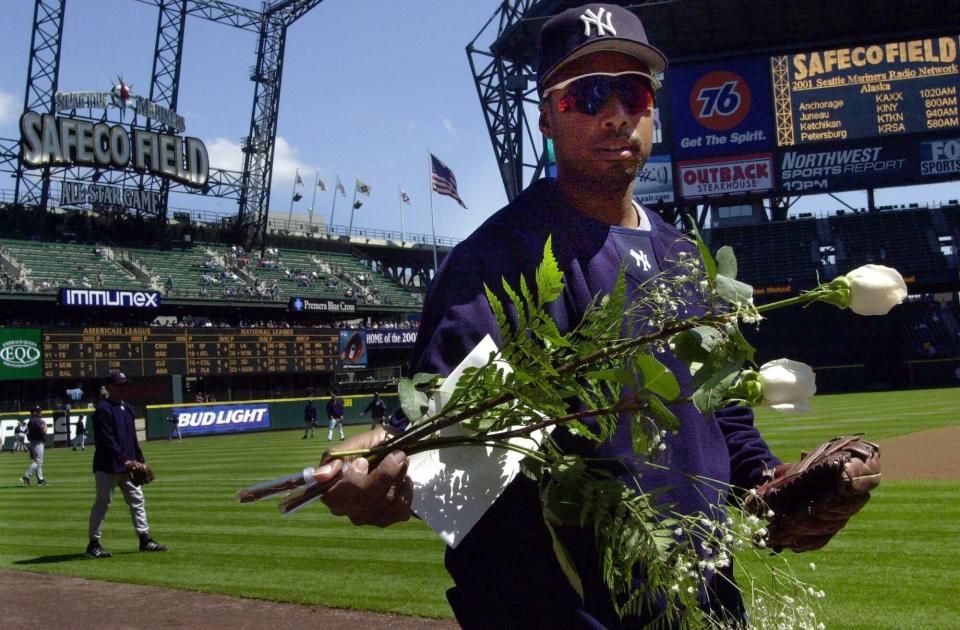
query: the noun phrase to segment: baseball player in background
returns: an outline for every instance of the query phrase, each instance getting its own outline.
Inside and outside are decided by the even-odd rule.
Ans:
[[[365,415],[369,412],[372,418],[370,428],[373,429],[382,424],[385,416],[386,408],[385,404],[381,398],[379,393],[375,391],[373,399],[368,405],[361,415]]]
[[[306,439],[308,436],[308,432],[310,437],[314,437],[315,428],[318,428],[317,411],[312,398],[310,398],[304,410],[304,421],[305,431],[302,439]]]
[[[345,439],[343,427],[343,417],[344,405],[342,399],[340,399],[337,393],[333,392],[330,399],[327,404],[327,412],[329,420],[328,431],[328,441],[332,441],[333,437],[334,427],[339,428],[340,441]]]
[[[27,424],[26,433],[29,444],[29,451],[31,459],[31,464],[21,479],[21,485],[30,486],[30,477],[35,474],[38,485],[47,485],[42,469],[43,465],[45,441],[47,430],[46,423],[41,416],[41,409],[40,405],[34,405],[30,411],[30,417]]]
[[[93,471],[95,476],[96,496],[89,516],[89,543],[86,549],[86,556],[97,559],[108,558],[113,555],[103,548],[100,543],[102,528],[115,488],[119,486],[130,511],[135,530],[140,540],[139,546],[140,552],[160,552],[168,549],[151,538],[146,514],[144,494],[141,487],[132,481],[131,473],[145,462],[137,437],[134,414],[129,404],[123,401],[122,392],[127,383],[125,375],[120,372],[113,372],[104,388],[108,395],[98,403],[92,422],[96,449],[93,460]]]
[[[15,452],[27,452],[26,437],[26,422],[20,419],[15,429],[15,442],[13,450]]]
[[[75,429],[76,433],[73,444],[73,450],[76,451],[79,445],[80,450],[85,450],[85,442],[86,430],[82,416],[77,421],[76,427]]]

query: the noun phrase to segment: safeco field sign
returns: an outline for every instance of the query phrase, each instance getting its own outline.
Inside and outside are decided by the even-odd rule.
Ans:
[[[0,380],[26,380],[41,379],[43,375],[41,329],[13,328],[0,328]]]

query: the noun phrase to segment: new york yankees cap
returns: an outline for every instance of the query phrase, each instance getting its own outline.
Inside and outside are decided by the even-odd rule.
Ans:
[[[113,371],[106,380],[106,384],[117,385],[125,385],[129,383],[124,373],[119,371]]]
[[[642,22],[633,12],[616,5],[595,3],[569,9],[558,14],[546,22],[540,34],[540,59],[537,67],[538,91],[542,93],[549,79],[562,65],[589,53],[606,50],[617,51],[634,57],[643,62],[654,75],[663,72],[667,66],[667,59],[661,51],[649,44]]]

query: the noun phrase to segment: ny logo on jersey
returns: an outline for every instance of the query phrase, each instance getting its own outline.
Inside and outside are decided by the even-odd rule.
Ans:
[[[637,250],[630,249],[629,253],[635,260],[637,267],[642,267],[643,271],[648,271],[652,268],[646,255],[642,250],[638,252]]]
[[[591,29],[591,25],[596,27],[598,36],[611,35],[616,35],[616,31],[611,23],[612,14],[602,7],[595,12],[591,9],[587,9],[580,17],[585,26],[585,36],[590,36]]]

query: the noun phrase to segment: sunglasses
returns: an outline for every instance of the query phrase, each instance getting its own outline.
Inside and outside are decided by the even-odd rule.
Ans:
[[[631,115],[636,115],[651,108],[655,102],[654,89],[660,85],[653,76],[636,70],[614,73],[591,73],[571,78],[550,87],[543,92],[543,100],[553,92],[563,90],[562,95],[557,103],[560,112],[576,111],[591,116],[596,115],[606,104],[612,94],[616,94]]]

